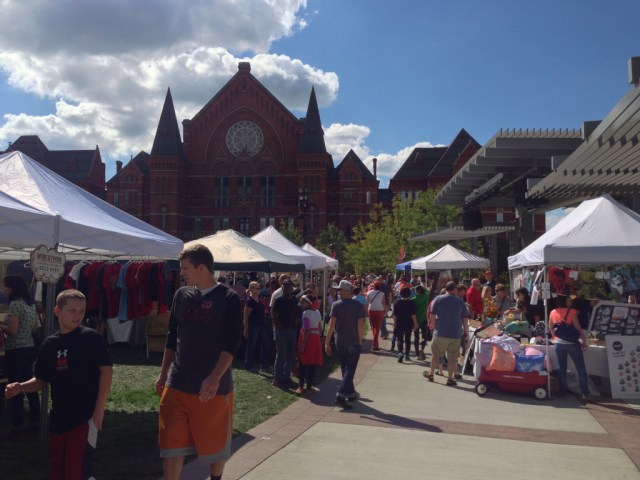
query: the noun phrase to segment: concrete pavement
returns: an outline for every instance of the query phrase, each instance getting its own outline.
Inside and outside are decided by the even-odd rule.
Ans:
[[[365,480],[401,477],[412,478],[427,475],[440,479],[495,478],[541,479],[550,475],[567,479],[640,479],[640,404],[602,399],[583,407],[574,397],[541,401],[530,396],[492,391],[482,398],[473,392],[474,378],[468,375],[454,387],[445,386],[443,376],[430,383],[421,376],[429,362],[412,361],[401,364],[387,349],[389,342],[382,342],[383,351],[371,353],[367,342],[356,374],[356,387],[362,397],[349,412],[335,407],[334,400],[340,372],[325,381],[316,395],[301,398],[279,414],[234,440],[234,454],[225,469],[224,479],[334,479]],[[207,467],[195,461],[185,466],[182,480],[204,480],[208,478]]]

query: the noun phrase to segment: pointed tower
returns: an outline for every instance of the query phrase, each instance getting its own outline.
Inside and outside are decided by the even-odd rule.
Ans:
[[[300,154],[327,154],[324,139],[324,134],[321,123],[314,86],[312,89],[308,106],[300,147]]]
[[[183,228],[184,196],[184,181],[185,175],[184,150],[170,89],[168,88],[149,159],[149,185],[150,197],[148,200],[150,224],[178,237]]]
[[[180,135],[180,131],[171,94],[170,87],[167,92],[164,104],[157,129],[151,153],[152,156],[175,156],[181,159],[184,157],[183,147]]]
[[[301,223],[300,227],[306,237],[315,238],[319,232],[327,228],[328,177],[334,167],[331,155],[327,153],[324,136],[314,87],[312,88],[299,147],[298,162],[298,188],[301,198],[305,197],[305,201],[299,201],[299,218]]]

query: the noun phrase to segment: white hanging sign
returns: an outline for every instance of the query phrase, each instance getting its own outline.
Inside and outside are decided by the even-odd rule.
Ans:
[[[64,254],[54,249],[50,249],[45,245],[40,245],[33,250],[30,255],[30,265],[36,279],[45,283],[55,284],[64,274],[66,258]]]

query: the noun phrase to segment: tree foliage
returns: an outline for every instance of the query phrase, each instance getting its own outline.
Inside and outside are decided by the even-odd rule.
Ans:
[[[279,232],[286,238],[293,243],[301,247],[304,243],[303,237],[299,230],[292,223],[288,223],[282,220],[280,224]]]
[[[418,199],[402,200],[398,194],[393,198],[393,207],[390,212],[379,205],[371,212],[369,223],[359,224],[354,228],[353,240],[346,248],[346,258],[356,273],[378,272],[393,272],[396,264],[400,262],[401,246],[405,251],[404,261],[431,253],[443,245],[443,242],[409,241],[411,235],[431,230],[446,225],[459,218],[461,213],[459,207],[435,205],[436,190],[421,191]]]
[[[347,240],[343,232],[339,230],[334,223],[330,223],[327,228],[327,229],[320,233],[317,238],[314,247],[329,256],[335,255],[335,257],[340,263],[341,266],[345,260]]]

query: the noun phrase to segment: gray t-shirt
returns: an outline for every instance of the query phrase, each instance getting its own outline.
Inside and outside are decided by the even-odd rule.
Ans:
[[[437,296],[434,301],[431,309],[431,313],[437,316],[435,324],[434,335],[445,338],[460,339],[462,336],[462,321],[463,317],[470,316],[464,302],[461,298],[454,294],[445,294]]]
[[[358,319],[364,319],[365,315],[363,304],[353,299],[340,299],[333,303],[331,308],[330,317],[336,317],[336,324],[335,329],[337,337],[336,342],[337,348],[346,348],[353,345],[360,344],[358,332]]]

